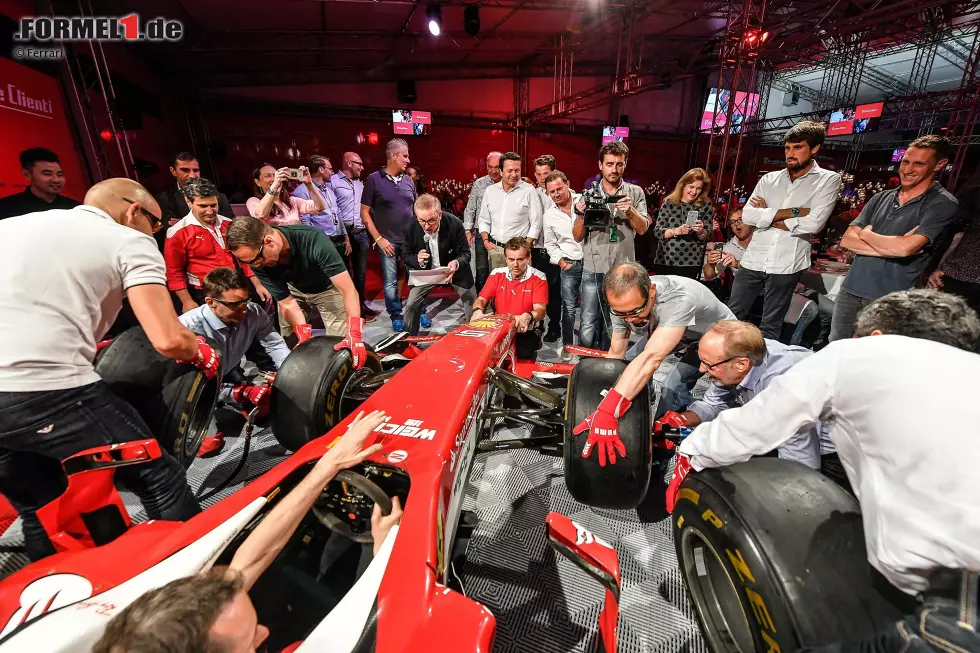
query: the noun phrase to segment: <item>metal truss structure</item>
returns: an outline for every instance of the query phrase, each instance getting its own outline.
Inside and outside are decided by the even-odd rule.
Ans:
[[[953,162],[953,169],[947,184],[949,188],[955,190],[961,176],[967,150],[972,141],[976,138],[975,130],[980,114],[980,31],[974,35],[970,55],[964,66],[964,72],[947,128],[947,134],[958,140],[958,145]]]

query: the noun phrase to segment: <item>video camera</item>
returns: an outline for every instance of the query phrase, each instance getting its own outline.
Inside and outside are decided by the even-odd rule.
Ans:
[[[582,194],[585,204],[583,216],[586,228],[597,229],[606,229],[612,226],[613,206],[626,195],[619,194],[612,196],[607,196],[600,188],[600,182],[596,181],[587,189]]]

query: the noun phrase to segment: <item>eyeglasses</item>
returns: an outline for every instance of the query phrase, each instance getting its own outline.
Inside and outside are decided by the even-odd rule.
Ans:
[[[233,302],[229,302],[225,301],[215,298],[210,298],[214,301],[232,310],[237,310],[241,308],[247,304],[249,300],[247,299],[239,301]]]
[[[707,371],[711,371],[715,368],[724,364],[743,357],[739,356],[735,356],[713,364],[709,364],[701,359],[699,358],[701,364],[705,367]]]
[[[262,258],[264,249],[264,243],[260,245],[260,246],[255,257],[247,261],[243,261],[241,262],[247,265],[252,265],[257,261]]]
[[[356,165],[363,167],[364,164],[360,161],[351,161],[351,164]]]
[[[158,217],[152,213],[140,206],[139,211],[151,222],[151,227],[154,231],[163,223],[162,218]],[[137,204],[136,200],[132,200],[125,197],[121,197],[122,200],[131,204]]]
[[[648,295],[646,302],[637,308],[622,312],[610,308],[611,314],[617,317],[623,318],[639,316],[647,307],[650,300]]]

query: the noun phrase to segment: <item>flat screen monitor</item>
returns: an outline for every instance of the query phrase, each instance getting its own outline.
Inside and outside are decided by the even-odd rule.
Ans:
[[[431,134],[431,112],[415,111],[403,109],[394,109],[392,115],[392,122],[394,134],[399,135],[407,135],[424,136]]]
[[[629,135],[629,127],[605,126],[604,125],[602,133],[602,145],[615,141],[625,141]]]
[[[847,107],[838,108],[831,112],[827,135],[832,136],[856,134],[869,132],[877,130],[884,103],[878,102],[859,105],[853,108]]]
[[[710,131],[715,127],[724,127],[728,121],[729,106],[732,101],[732,94],[730,90],[711,88],[702,114],[701,131]],[[737,133],[744,122],[754,117],[758,109],[760,98],[759,93],[748,93],[739,91],[735,93],[734,102],[732,109],[732,118],[731,133]]]
[[[901,161],[906,150],[904,147],[900,149],[895,149],[890,160],[894,163],[898,163]]]

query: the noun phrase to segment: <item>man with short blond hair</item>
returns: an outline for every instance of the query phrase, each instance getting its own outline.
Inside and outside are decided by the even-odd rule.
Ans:
[[[410,271],[440,268],[448,268],[447,284],[451,285],[463,302],[464,322],[468,322],[472,312],[472,306],[477,296],[469,264],[470,250],[463,224],[458,217],[443,211],[440,201],[434,195],[422,194],[413,205],[417,221],[407,227],[401,250],[402,261]],[[404,311],[406,326],[410,335],[416,335],[420,327],[420,317],[425,297],[440,284],[412,285]]]

